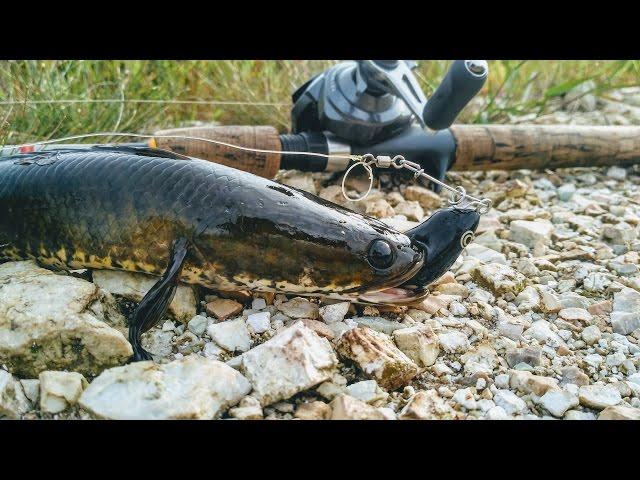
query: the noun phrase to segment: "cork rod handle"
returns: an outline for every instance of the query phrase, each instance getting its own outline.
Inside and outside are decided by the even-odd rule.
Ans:
[[[451,170],[502,170],[605,166],[640,163],[640,126],[589,126],[567,125],[455,125],[450,128],[456,142],[455,162]]]
[[[155,137],[156,147],[169,150],[189,156],[207,160],[250,172],[266,178],[273,178],[279,169],[281,157],[280,153],[264,153],[250,152],[233,148],[201,141],[181,138],[161,138]],[[265,150],[281,151],[281,144],[278,132],[273,126],[210,126],[208,127],[198,127],[180,128],[157,131],[154,135],[181,135],[204,138],[221,141],[226,143]]]

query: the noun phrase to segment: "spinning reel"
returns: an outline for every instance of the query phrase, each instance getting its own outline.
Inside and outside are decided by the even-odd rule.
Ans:
[[[293,94],[292,123],[292,135],[282,135],[283,150],[308,151],[333,155],[356,154],[390,155],[400,152],[408,160],[419,164],[428,173],[441,181],[452,162],[455,149],[455,141],[448,129],[461,111],[483,86],[488,74],[488,64],[483,60],[455,60],[442,82],[428,101],[412,71],[417,67],[416,61],[400,60],[359,60],[339,63],[305,83]],[[325,166],[315,165],[313,170],[344,171],[348,166],[343,158],[334,160],[330,157]],[[439,185],[431,184],[432,189],[439,191]],[[288,160],[283,154],[283,165]]]

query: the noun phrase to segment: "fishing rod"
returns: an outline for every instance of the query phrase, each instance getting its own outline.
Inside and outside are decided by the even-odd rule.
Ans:
[[[292,133],[280,134],[273,126],[223,126],[195,127],[161,130],[144,143],[124,144],[156,147],[234,167],[268,178],[273,178],[279,169],[294,169],[313,172],[344,172],[354,164],[354,157],[369,154],[376,156],[401,156],[441,182],[448,170],[543,169],[634,164],[640,162],[640,126],[508,125],[452,125],[459,113],[480,90],[488,77],[488,64],[482,60],[455,60],[441,83],[429,99],[423,93],[413,73],[417,62],[401,60],[359,60],[339,63],[312,78],[295,91],[292,97]],[[29,145],[3,147],[1,154],[57,148],[82,148],[87,144],[51,145],[44,141]],[[429,184],[437,192],[441,187],[437,181]]]

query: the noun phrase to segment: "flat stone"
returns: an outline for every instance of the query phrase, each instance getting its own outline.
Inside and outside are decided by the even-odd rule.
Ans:
[[[532,393],[538,396],[541,396],[551,390],[559,390],[558,381],[552,378],[532,374],[526,371],[510,370],[510,387],[526,394]]]
[[[580,323],[587,324],[592,321],[593,317],[587,310],[580,308],[566,308],[561,310],[558,314],[559,317],[570,322],[575,323]]]
[[[40,384],[40,407],[41,411],[53,414],[59,413],[65,410],[72,405],[76,404],[84,389],[88,386],[88,382],[81,374],[74,372],[50,371],[40,372],[39,378]]]
[[[349,302],[341,302],[339,303],[333,304],[320,307],[319,312],[320,317],[327,323],[330,324],[343,321],[349,310],[350,304]]]
[[[135,302],[140,302],[146,293],[158,282],[159,278],[154,276],[138,273],[110,270],[93,270],[92,275],[93,283],[103,290]],[[197,300],[193,289],[190,285],[179,284],[173,299],[168,309],[168,314],[177,320],[186,323],[196,315],[196,310]]]
[[[331,420],[384,420],[385,416],[377,409],[358,399],[346,394],[339,394],[332,400],[331,405],[332,411]]]
[[[339,339],[336,348],[337,352],[342,356],[355,362],[366,375],[376,380],[381,387],[391,391],[406,384],[419,373],[419,368],[411,359],[395,346],[392,340],[386,335],[365,327],[359,327],[346,331]]]
[[[440,309],[445,308],[450,304],[446,296],[442,295],[436,296],[430,295],[414,306],[414,308],[420,310],[424,311],[429,314],[433,315],[437,313]]]
[[[0,363],[4,363],[11,372],[27,378],[36,378],[41,371],[71,369],[85,375],[94,375],[106,368],[123,363],[129,359],[133,353],[125,334],[124,318],[120,313],[113,297],[99,289],[95,284],[67,275],[60,275],[39,267],[32,261],[8,262],[0,265]]]
[[[112,419],[211,419],[219,417],[226,409],[237,404],[251,389],[250,383],[237,371],[221,362],[194,355],[189,356],[164,364],[158,364],[148,361],[138,362],[107,370],[93,380],[80,397],[78,404],[97,418]]]
[[[470,274],[474,280],[480,285],[491,290],[494,294],[499,295],[510,293],[517,295],[525,288],[526,278],[521,274],[508,266],[494,263],[489,264],[478,265],[470,270]]]
[[[369,328],[386,334],[387,335],[392,335],[395,330],[401,329],[407,326],[399,322],[388,320],[381,317],[362,316],[360,317],[352,317],[350,320],[357,323],[360,326]]]
[[[546,220],[527,221],[525,220],[516,220],[511,222],[509,229],[510,231],[510,239],[515,242],[523,244],[531,248],[533,248],[540,244],[545,245],[549,244],[551,241],[551,236],[554,230],[554,227],[552,223]]]
[[[301,297],[296,297],[289,301],[281,304],[277,307],[281,312],[290,317],[296,319],[304,318],[313,319],[317,319],[319,315],[319,308],[317,304]]]
[[[610,406],[601,411],[598,417],[598,420],[640,420],[640,408],[635,408],[618,405],[616,406]]]
[[[8,372],[0,368],[0,418],[18,419],[32,408],[31,403],[26,396],[21,383]]]
[[[214,317],[219,320],[223,321],[242,312],[243,309],[243,305],[235,300],[222,298],[217,298],[206,304],[206,310],[209,315]]]
[[[251,348],[251,339],[250,334],[242,318],[225,321],[215,324],[208,325],[207,331],[210,337],[220,346],[226,350],[233,352],[238,351],[245,352]]]
[[[622,401],[621,395],[617,389],[609,385],[604,386],[595,384],[581,387],[580,386],[579,395],[580,404],[587,407],[601,410],[607,407],[616,405]]]
[[[540,404],[554,416],[559,418],[563,417],[568,410],[579,405],[579,401],[576,396],[566,391],[553,389],[548,391],[540,398]]]
[[[306,390],[329,379],[338,363],[337,359],[329,342],[308,328],[300,321],[279,333],[274,337],[242,355],[241,369],[253,387],[255,396],[264,405],[287,399],[299,392]]]

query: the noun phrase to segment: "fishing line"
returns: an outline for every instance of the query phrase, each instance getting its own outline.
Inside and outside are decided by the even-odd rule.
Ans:
[[[27,146],[45,145],[88,138],[109,136],[110,137],[128,137],[152,139],[154,138],[183,139],[206,142],[218,145],[249,152],[269,154],[305,155],[326,158],[340,158],[355,161],[345,173],[342,180],[342,194],[348,201],[360,201],[366,198],[370,194],[374,180],[371,165],[382,168],[408,169],[414,173],[414,179],[421,177],[425,178],[437,184],[451,192],[449,203],[455,206],[460,206],[463,201],[467,199],[472,200],[463,206],[466,208],[474,208],[481,214],[487,213],[493,204],[489,198],[480,199],[468,194],[462,186],[452,187],[426,173],[420,164],[406,160],[403,156],[399,155],[393,157],[380,155],[376,157],[372,154],[358,155],[334,155],[312,152],[301,152],[261,149],[237,145],[221,141],[201,137],[182,135],[156,135],[125,132],[98,132],[76,135],[11,146],[4,146],[0,149],[14,149]],[[346,194],[345,182],[350,172],[358,165],[362,165],[367,172],[370,181],[368,191],[359,198],[351,198]]]
[[[7,105],[44,104],[81,104],[104,103],[120,103],[143,104],[174,104],[179,105],[183,104],[190,105],[210,105],[233,106],[262,106],[285,107],[290,107],[291,103],[279,102],[259,102],[237,101],[211,100],[186,100],[142,99],[46,99],[44,100],[1,100],[0,105]]]

